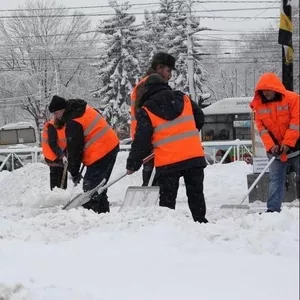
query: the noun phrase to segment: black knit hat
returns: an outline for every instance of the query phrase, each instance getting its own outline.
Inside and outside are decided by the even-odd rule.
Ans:
[[[58,110],[65,109],[67,104],[67,101],[63,98],[56,95],[54,96],[53,97],[49,106],[49,112],[52,113]]]
[[[176,70],[175,65],[175,58],[171,55],[167,53],[163,52],[159,52],[155,54],[152,59],[152,68],[155,65],[160,64],[168,66],[174,70]]]

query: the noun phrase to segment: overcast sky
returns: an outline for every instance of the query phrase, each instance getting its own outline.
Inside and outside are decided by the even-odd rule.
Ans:
[[[198,4],[194,6],[195,14],[199,16],[219,17],[224,16],[252,17],[253,19],[248,20],[234,19],[228,19],[224,20],[217,18],[216,19],[206,18],[201,18],[201,26],[205,26],[216,29],[232,30],[237,31],[261,30],[271,24],[278,24],[280,0],[258,0],[253,2],[262,2],[260,3],[240,3],[245,1],[237,1],[237,3],[208,3]],[[82,6],[88,6],[107,5],[109,0],[57,0],[56,3],[61,4],[67,7]],[[136,13],[136,12],[140,13],[144,11],[144,9],[153,10],[157,9],[159,0],[130,0],[130,4],[148,4],[144,6],[133,6],[131,12]],[[27,2],[24,0],[0,0],[0,10],[11,9],[15,9],[19,6],[23,6]],[[240,8],[257,8],[257,10],[226,12],[212,12],[209,10],[226,9],[238,9]],[[93,12],[94,13],[108,12],[109,8],[96,8],[92,9],[82,9],[82,12],[89,13]],[[277,19],[255,19],[255,16],[264,17],[274,17]],[[142,15],[136,17],[139,23],[143,17]],[[93,17],[95,24],[100,17]],[[8,13],[1,11],[1,16]]]

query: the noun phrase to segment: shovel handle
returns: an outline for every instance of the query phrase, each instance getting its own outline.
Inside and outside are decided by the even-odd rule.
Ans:
[[[68,169],[67,171],[68,167],[68,164],[67,163],[64,165],[63,172],[61,179],[60,188],[63,189],[65,180],[66,180],[67,173]]]
[[[80,169],[79,174],[82,175],[82,173],[84,169],[85,165],[83,163]],[[76,187],[77,186],[79,182],[75,182],[77,183],[74,183],[74,187]],[[81,177],[81,178],[82,178],[83,177]],[[79,181],[80,181],[80,180],[79,179]]]
[[[99,195],[101,193],[114,184],[120,180],[127,175],[127,169],[126,172],[120,175],[120,176],[106,184],[106,185],[101,186],[98,190]],[[143,164],[149,161],[154,158],[154,153],[151,153],[150,155],[143,159]]]
[[[244,196],[240,204],[240,205],[243,204],[243,203],[247,197],[249,195],[256,185],[260,180],[267,170],[269,168],[276,158],[274,155],[269,161],[268,163],[256,179],[252,184],[245,195]]]
[[[154,153],[151,153],[150,155],[143,159],[143,164],[144,164],[148,162],[154,158]]]

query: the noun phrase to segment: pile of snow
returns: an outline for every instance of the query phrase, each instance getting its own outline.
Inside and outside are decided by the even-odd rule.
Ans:
[[[253,168],[242,161],[229,164],[208,166],[205,170],[205,193],[208,210],[207,217],[211,223],[201,224],[193,222],[188,208],[183,181],[181,181],[176,210],[158,207],[145,209],[140,209],[119,213],[118,209],[129,185],[141,185],[141,172],[127,176],[110,189],[108,194],[111,204],[111,213],[99,215],[81,208],[64,211],[61,208],[69,199],[81,191],[81,186],[74,187],[69,179],[68,190],[64,191],[57,189],[51,192],[49,188],[49,168],[43,164],[31,164],[12,172],[0,172],[0,299],[11,300],[34,300],[103,299],[108,300],[123,299],[138,300],[195,299],[266,300],[299,299],[299,209],[284,207],[280,214],[248,214],[244,211],[219,210],[220,205],[226,203],[239,203],[247,189],[246,176]],[[111,178],[114,178],[125,171],[127,153],[121,151]]]

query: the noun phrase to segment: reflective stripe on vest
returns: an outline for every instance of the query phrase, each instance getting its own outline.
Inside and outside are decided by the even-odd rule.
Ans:
[[[198,136],[199,138],[199,134],[198,130],[193,130],[183,133],[168,137],[165,138],[157,142],[153,143],[153,146],[156,147],[172,142],[182,140],[185,138],[194,136]]]
[[[88,148],[92,144],[103,136],[104,136],[105,133],[108,132],[111,127],[108,124],[96,134],[86,143],[85,144],[84,149]]]
[[[289,110],[289,106],[287,105],[283,105],[285,106],[278,105],[276,108],[277,111],[282,111],[287,110],[288,111]]]
[[[298,125],[290,124],[289,127],[289,129],[296,130],[296,131],[300,131],[300,126]]]
[[[84,149],[82,159],[82,163],[88,166],[95,162],[103,157],[116,147],[119,143],[119,139],[113,130],[102,116],[93,108],[88,105],[87,104],[85,112],[81,117],[73,119],[82,125],[84,134]]]
[[[260,131],[259,134],[261,136],[262,136],[267,133],[268,133],[268,130],[266,129],[264,129]]]
[[[45,124],[42,134],[42,148],[44,157],[52,161],[56,160],[58,158],[56,154],[54,153],[49,144],[48,129],[48,128],[50,124],[54,126],[54,120],[51,120]],[[67,142],[65,134],[65,127],[64,127],[60,129],[55,128],[57,133],[57,138],[56,143],[57,141],[57,145],[63,152],[66,148],[67,144]]]
[[[154,148],[154,165],[157,167],[164,166],[190,159],[204,156],[204,151],[201,142],[199,133],[196,127],[192,109],[191,100],[186,96],[184,96],[184,107],[180,116],[173,120],[169,121],[158,117],[145,107],[143,107],[147,113],[151,121],[153,128],[152,144]]]
[[[281,106],[283,105],[277,105],[276,107],[276,111],[287,111],[289,110],[289,106],[287,105]],[[267,108],[263,108],[265,109],[261,109],[257,110],[257,114],[267,114],[271,113],[271,109]]]
[[[167,121],[167,122],[158,126],[154,129],[154,132],[158,132],[163,129],[166,129],[173,126],[173,125],[177,125],[183,123],[187,121],[191,121],[195,119],[194,118],[193,116],[181,116],[183,117],[179,117],[171,121]]]
[[[259,111],[258,109],[256,113],[259,114],[264,114],[271,113],[271,109],[259,109]]]

